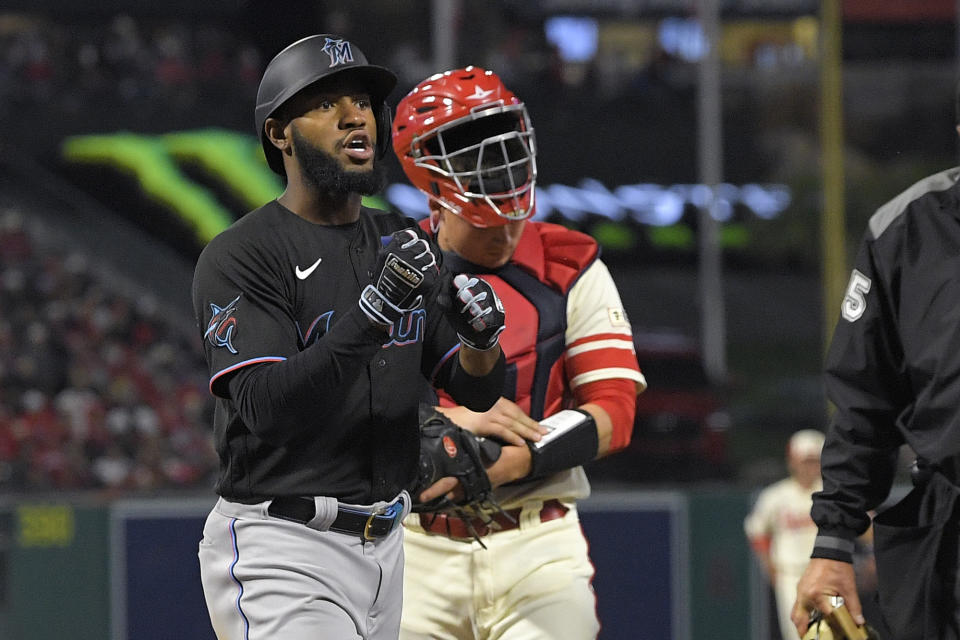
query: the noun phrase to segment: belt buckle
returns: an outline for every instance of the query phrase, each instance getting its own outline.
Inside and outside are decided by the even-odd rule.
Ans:
[[[375,539],[370,530],[375,520],[379,516],[389,517],[392,521],[391,526],[388,532],[393,530],[396,525],[398,513],[402,513],[403,509],[403,503],[399,501],[392,504],[385,509],[372,511],[366,521],[362,535],[363,539],[367,541],[371,541]]]
[[[379,514],[375,511],[371,512],[366,521],[362,535],[363,539],[367,541],[371,541],[375,539],[370,535],[370,529],[375,519]]]

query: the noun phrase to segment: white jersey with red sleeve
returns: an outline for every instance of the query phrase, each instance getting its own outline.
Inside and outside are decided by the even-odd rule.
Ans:
[[[628,379],[634,381],[639,392],[646,388],[646,380],[638,367],[630,324],[624,311],[618,290],[605,264],[598,259],[591,264],[568,293],[565,364],[569,387],[576,394],[577,389],[587,383],[614,378]]]
[[[633,423],[633,398],[647,386],[637,362],[630,325],[615,283],[607,267],[599,258],[596,242],[587,235],[550,223],[529,223],[509,267],[500,271],[493,283],[507,308],[507,328],[500,340],[515,380],[512,399],[537,420],[563,409],[594,401],[598,390],[609,389],[614,382],[621,391],[626,387],[630,405],[615,422],[611,452],[629,444]],[[582,498],[589,495],[589,483],[581,466],[542,479],[499,488],[497,497],[505,507],[527,499]],[[536,277],[525,281],[516,271]]]

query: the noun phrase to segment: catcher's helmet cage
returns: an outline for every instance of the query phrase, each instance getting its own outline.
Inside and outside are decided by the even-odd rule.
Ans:
[[[364,54],[348,40],[332,34],[318,34],[301,39],[291,44],[278,53],[267,65],[259,85],[255,111],[255,126],[269,166],[276,174],[285,175],[280,151],[271,144],[264,131],[264,122],[297,93],[320,80],[338,74],[349,74],[358,77],[369,92],[374,106],[377,125],[376,157],[381,159],[389,148],[391,125],[391,111],[385,100],[397,83],[397,75],[383,67],[369,64]]]
[[[476,227],[492,227],[527,218],[533,213],[537,170],[535,137],[525,105],[506,87],[495,73],[471,66],[434,75],[420,83],[398,103],[393,124],[393,148],[409,180],[436,203],[462,217]]]

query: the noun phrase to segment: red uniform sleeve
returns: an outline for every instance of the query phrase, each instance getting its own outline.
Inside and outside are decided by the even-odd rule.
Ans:
[[[604,410],[609,416],[612,422],[613,430],[610,446],[610,452],[618,451],[628,446],[631,440],[636,409],[637,387],[633,380],[621,378],[608,378],[582,384],[576,388],[575,393],[578,405],[590,403],[595,404]]]

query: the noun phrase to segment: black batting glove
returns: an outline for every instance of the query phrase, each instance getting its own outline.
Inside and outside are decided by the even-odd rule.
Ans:
[[[484,351],[492,348],[498,344],[500,333],[505,329],[505,314],[503,305],[490,284],[481,278],[459,274],[454,277],[451,282],[452,302],[447,313],[448,320],[456,330],[462,343],[476,350]]]
[[[415,230],[408,228],[393,233],[378,254],[375,284],[368,284],[362,292],[359,302],[361,308],[371,321],[377,324],[391,326],[405,314],[420,307],[423,301],[423,294],[434,286],[439,275],[437,263],[428,243]]]

